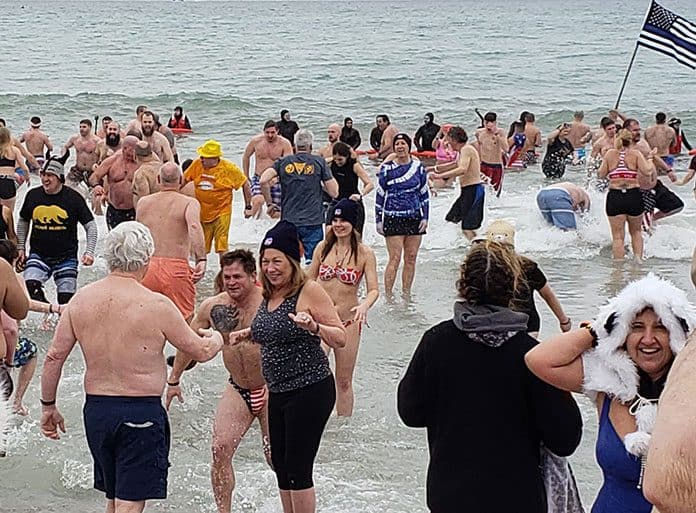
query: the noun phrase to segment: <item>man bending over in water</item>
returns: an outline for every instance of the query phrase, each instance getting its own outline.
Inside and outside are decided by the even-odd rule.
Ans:
[[[233,456],[243,437],[255,419],[259,420],[263,441],[263,450],[269,465],[271,461],[268,434],[267,406],[268,392],[261,371],[260,345],[249,341],[223,348],[223,362],[229,374],[228,384],[225,388],[218,406],[213,431],[211,479],[218,513],[230,513],[232,495],[235,485],[234,471],[231,464]],[[235,250],[221,255],[221,270],[216,279],[217,285],[224,291],[202,302],[191,326],[193,330],[212,327],[226,336],[232,331],[249,327],[263,299],[261,289],[256,286],[256,264],[252,253],[246,250]],[[175,396],[182,402],[180,382],[183,371],[191,361],[191,357],[178,350],[169,376],[166,403],[167,409]]]

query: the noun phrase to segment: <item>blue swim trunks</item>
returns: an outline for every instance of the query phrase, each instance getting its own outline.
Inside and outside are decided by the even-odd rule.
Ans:
[[[160,397],[132,397],[87,395],[83,413],[87,441],[94,460],[94,488],[104,492],[108,500],[142,501],[152,499],[165,499],[167,494],[167,482],[169,463],[168,459],[170,447],[170,429],[167,414],[162,406]]]
[[[550,187],[539,191],[536,198],[537,203],[542,215],[547,222],[563,230],[575,230],[577,227],[575,213],[573,209],[573,202],[571,196],[565,189]]]
[[[37,347],[34,342],[25,337],[20,337],[17,342],[13,359],[13,367],[18,368],[27,364],[37,353]]]

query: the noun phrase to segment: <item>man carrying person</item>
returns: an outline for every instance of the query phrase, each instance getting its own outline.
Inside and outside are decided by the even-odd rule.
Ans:
[[[454,151],[458,152],[459,156],[458,160],[452,163],[440,164],[427,168],[428,172],[433,172],[435,177],[443,179],[454,177],[459,177],[460,195],[445,217],[447,221],[461,224],[464,235],[469,240],[473,240],[476,236],[476,232],[480,227],[483,219],[484,211],[485,191],[481,181],[481,172],[479,155],[472,145],[467,145],[468,137],[465,130],[461,127],[451,127],[448,133],[447,140]]]
[[[310,265],[315,248],[323,238],[324,210],[322,200],[322,185],[331,198],[338,197],[338,184],[327,167],[323,158],[312,153],[313,134],[307,130],[299,130],[295,137],[296,153],[278,160],[270,167],[264,171],[261,177],[261,185],[266,184],[278,177],[283,192],[282,196],[281,219],[288,221],[296,226],[304,250],[305,264]]]
[[[91,174],[99,156],[97,151],[97,147],[100,141],[98,137],[92,133],[92,121],[88,119],[82,119],[79,124],[79,133],[70,137],[61,150],[61,154],[65,154],[65,152],[74,147],[76,152],[76,160],[75,164],[69,171],[66,177],[66,184],[76,190],[82,182],[88,184],[88,179]]]
[[[268,393],[261,369],[260,346],[252,341],[246,341],[234,346],[225,345],[222,352],[224,365],[229,374],[228,381],[218,405],[213,430],[211,479],[215,499],[219,513],[230,513],[232,496],[235,486],[235,478],[232,459],[242,439],[256,418],[261,428],[263,449],[267,462],[271,464],[271,448],[269,444],[267,409]],[[192,329],[214,328],[226,336],[232,331],[249,328],[263,299],[261,289],[256,286],[256,266],[253,254],[246,250],[240,249],[223,254],[221,258],[221,269],[216,280],[220,283],[222,292],[202,302],[191,324]],[[182,351],[177,351],[172,370],[169,375],[166,402],[167,410],[175,396],[181,403],[183,399],[180,384],[183,372],[191,363],[191,357]]]
[[[576,213],[589,211],[590,206],[590,198],[587,192],[580,186],[567,182],[561,182],[545,187],[538,192],[536,199],[538,208],[546,221],[550,224],[564,231],[577,229]]]
[[[381,138],[379,147],[375,158],[379,159],[383,159],[393,152],[393,142],[394,138],[399,132],[395,126],[391,124],[389,117],[385,114],[376,116],[376,121],[377,127],[381,132]]]
[[[670,170],[674,167],[675,157],[670,155],[670,147],[676,143],[677,134],[674,129],[666,124],[666,114],[662,112],[658,112],[655,116],[656,123],[645,130],[644,137],[650,148],[657,148],[657,154],[667,166]]]
[[[489,112],[484,115],[483,121],[484,123],[484,128],[478,128],[475,134],[477,141],[476,146],[479,152],[481,172],[489,179],[491,184],[496,192],[496,196],[499,197],[502,191],[503,171],[503,154],[507,152],[508,148],[508,142],[503,129],[497,126],[497,114],[493,112]]]
[[[266,206],[266,213],[272,218],[280,218],[281,190],[280,185],[276,183],[262,187],[260,183],[260,175],[277,160],[293,153],[292,144],[286,139],[279,135],[277,124],[272,120],[268,120],[264,125],[263,133],[252,137],[245,149],[242,159],[242,165],[244,174],[250,182],[252,208],[248,216],[258,218],[261,214],[264,202]],[[254,156],[254,173],[250,178],[250,158]]]
[[[106,176],[108,182],[108,204],[106,214],[107,226],[112,229],[122,222],[135,220],[135,211],[133,203],[133,177],[139,165],[136,159],[135,148],[138,142],[137,138],[133,136],[125,136],[121,150],[105,160],[95,170],[89,179],[89,184],[94,187],[93,192],[97,197],[105,197],[104,187],[100,184]]]
[[[37,172],[45,160],[46,153],[53,151],[53,145],[48,136],[41,129],[41,119],[37,116],[30,118],[30,128],[19,137],[19,142],[25,144],[27,152],[32,155],[34,160],[29,162],[31,166],[29,171]]]
[[[170,144],[166,137],[156,130],[155,114],[150,111],[144,111],[141,117],[141,124],[142,140],[148,142],[153,152],[158,156],[159,160],[165,163],[173,160],[173,156]]]
[[[166,499],[170,441],[168,416],[161,403],[166,377],[163,350],[166,341],[200,361],[211,360],[221,349],[224,343],[220,333],[210,330],[197,334],[191,330],[169,299],[140,285],[154,250],[154,244],[147,228],[139,223],[127,222],[110,232],[105,242],[104,253],[109,269],[107,276],[80,289],[61,317],[44,363],[41,381],[41,434],[56,441],[66,432],[64,419],[56,406],[57,390],[63,367],[75,344],[79,343],[85,362],[84,384],[86,397],[83,413],[86,437],[94,462],[94,487],[106,494],[107,511],[118,513],[141,513],[148,499]]]
[[[199,157],[191,163],[184,174],[185,182],[193,182],[195,189],[195,197],[199,201],[201,210],[200,217],[205,238],[205,254],[209,254],[214,240],[215,244],[215,251],[219,256],[228,250],[228,238],[231,222],[233,192],[242,188],[245,203],[244,218],[250,217],[252,208],[249,182],[244,174],[234,163],[222,158],[223,154],[220,143],[214,140],[209,140],[197,149]]]
[[[89,266],[93,264],[98,234],[97,225],[83,197],[73,189],[65,186],[64,162],[69,157],[67,153],[59,160],[53,156],[47,161],[41,171],[41,186],[28,191],[19,214],[17,230],[18,265],[24,268],[24,278],[30,298],[48,304],[42,285],[53,275],[57,291],[57,302],[62,305],[68,303],[77,290],[78,261],[77,256],[78,249],[77,224],[82,224],[86,232],[86,248],[81,259],[82,265]],[[27,259],[26,241],[31,226],[30,249]]]
[[[133,204],[137,211],[138,200],[143,197],[159,191],[159,184],[157,178],[162,164],[157,157],[151,150],[150,144],[145,141],[140,141],[135,145],[135,150],[136,159],[139,165],[133,176],[133,185],[132,189],[133,197]]]

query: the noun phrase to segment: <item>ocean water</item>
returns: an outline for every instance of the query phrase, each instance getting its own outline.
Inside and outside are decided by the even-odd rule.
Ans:
[[[166,118],[176,104],[185,107],[196,133],[178,142],[179,154],[186,159],[207,137],[221,140],[227,158],[240,163],[245,143],[282,109],[289,108],[300,125],[313,130],[321,142],[327,125],[350,115],[366,141],[376,114],[387,113],[402,130],[414,133],[426,111],[473,131],[479,123],[473,109],[495,110],[505,127],[524,110],[531,110],[545,133],[581,108],[592,126],[614,103],[649,2],[588,0],[580,3],[533,0],[523,3],[495,0],[487,2],[63,2],[3,2],[3,70],[0,77],[0,114],[16,134],[28,126],[28,118],[38,114],[56,146],[64,143],[82,118],[110,115],[125,125],[142,102]],[[456,193],[447,189],[432,200],[431,223],[419,257],[412,302],[380,300],[370,314],[370,328],[365,328],[355,380],[357,408],[352,419],[330,419],[315,470],[320,512],[423,512],[427,451],[424,431],[405,428],[395,414],[395,388],[423,331],[450,316],[458,268],[467,247],[457,227],[442,220]],[[694,294],[687,274],[696,232],[696,203],[690,187],[673,187],[687,204],[683,213],[660,222],[654,234],[646,239],[646,262],[612,261],[603,195],[592,192],[593,205],[574,234],[547,227],[534,206],[534,195],[546,182],[537,166],[520,173],[507,173],[503,196],[486,198],[486,221],[500,217],[515,223],[517,251],[537,260],[574,323],[594,316],[598,307],[630,281],[654,270]],[[91,461],[81,423],[83,359],[77,349],[67,362],[58,397],[69,432],[57,443],[40,437],[37,378],[26,395],[31,414],[12,428],[8,458],[0,459],[1,512],[59,511],[90,512],[101,508],[102,496],[91,489]],[[185,404],[173,406],[169,500],[154,502],[147,510],[164,512],[215,511],[209,479],[212,418],[227,376],[218,358],[184,376]],[[687,136],[696,130],[693,72],[662,55],[641,48],[620,107],[647,127],[658,109],[682,118]],[[258,429],[254,426],[233,459],[237,480],[233,512],[280,512],[274,477],[263,460]],[[593,455],[597,416],[591,404],[579,397],[586,421],[586,435],[572,462],[587,507],[602,483]],[[230,241],[255,249],[271,221],[244,221],[238,196]],[[51,335],[38,329],[42,318],[32,313],[22,332],[38,342],[43,357]],[[380,272],[386,261],[385,245],[369,215],[365,238],[377,251]],[[664,5],[687,18],[696,19],[696,11],[690,0],[674,0]],[[541,305],[542,339],[559,329],[546,305]],[[93,268],[80,269],[81,284],[105,275],[105,263],[99,259]],[[584,184],[585,170],[571,167],[565,179]],[[211,274],[199,287],[199,299],[212,293]],[[678,159],[677,172],[687,169],[687,157]],[[374,198],[366,198],[370,213]]]

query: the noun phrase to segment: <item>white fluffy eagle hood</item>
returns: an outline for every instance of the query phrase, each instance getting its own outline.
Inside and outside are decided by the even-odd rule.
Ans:
[[[646,277],[629,284],[614,298],[601,308],[592,325],[598,336],[598,346],[583,354],[584,377],[583,390],[593,398],[599,391],[624,403],[632,402],[631,413],[636,416],[637,432],[626,435],[624,442],[628,451],[638,457],[646,454],[657,411],[657,405],[653,402],[638,398],[639,378],[637,367],[622,347],[631,330],[631,325],[637,315],[647,307],[652,308],[669,332],[672,352],[676,355],[683,349],[690,333],[696,326],[696,310],[688,300],[685,292],[677,288],[670,282],[650,273]]]

